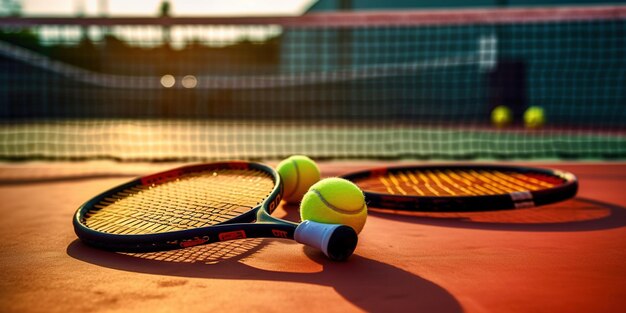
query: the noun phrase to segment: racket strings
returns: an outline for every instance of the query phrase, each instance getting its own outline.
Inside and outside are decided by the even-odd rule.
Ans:
[[[85,225],[90,228],[102,232],[118,234],[142,234],[174,231],[214,225],[235,217],[252,209],[269,196],[274,187],[274,181],[270,175],[261,171],[224,169],[183,175],[176,180],[157,185],[148,186],[140,185],[134,186],[105,198],[85,215]]]
[[[405,170],[407,171],[390,172],[358,181],[358,185],[366,191],[399,195],[422,196],[473,196],[501,194],[514,192],[531,191],[549,188],[562,183],[561,179],[546,175],[533,173],[529,174],[494,170]]]

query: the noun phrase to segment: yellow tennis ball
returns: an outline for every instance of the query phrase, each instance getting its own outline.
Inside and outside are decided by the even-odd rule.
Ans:
[[[360,233],[366,221],[367,215],[367,208],[363,192],[353,183],[347,180],[340,178],[326,178],[311,186],[308,192],[303,197],[300,207],[301,219],[330,224],[343,224],[351,227],[358,233]]]
[[[494,108],[491,113],[491,120],[494,125],[498,127],[504,127],[508,125],[512,122],[512,112],[507,106],[501,105]]]
[[[542,126],[544,124],[545,120],[545,116],[543,108],[538,106],[530,106],[525,112],[523,118],[524,116],[524,122],[526,127],[529,128],[538,128]]]
[[[312,185],[320,180],[320,173],[319,169],[314,161],[307,157],[302,155],[294,155],[284,160],[277,165],[277,170],[282,179],[284,188],[283,197],[284,200],[290,203],[296,203],[300,201],[311,185]]]

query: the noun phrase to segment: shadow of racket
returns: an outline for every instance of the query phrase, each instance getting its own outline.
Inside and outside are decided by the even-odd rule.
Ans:
[[[513,210],[493,211],[448,213],[424,212],[411,212],[374,208],[370,208],[370,215],[391,220],[410,223],[417,223],[437,226],[474,229],[550,232],[568,232],[612,229],[626,226],[626,208],[616,205],[591,199],[582,198],[578,197],[570,200],[540,207]]]

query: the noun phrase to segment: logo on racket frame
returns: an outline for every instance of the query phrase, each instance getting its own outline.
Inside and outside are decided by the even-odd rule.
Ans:
[[[268,204],[267,205],[268,211],[270,214],[273,213],[280,203],[282,199],[283,191],[283,189],[282,182],[279,187],[279,190],[275,198]]]
[[[203,244],[209,241],[209,237],[208,236],[204,236],[202,237],[196,237],[192,239],[181,240],[178,244],[180,247],[185,248]],[[171,243],[176,243],[176,241],[175,241]]]
[[[282,238],[288,238],[288,232],[286,231],[274,229],[272,229],[272,233],[275,237]]]
[[[222,241],[238,239],[242,239],[247,238],[246,233],[244,230],[236,230],[238,231],[233,231],[221,233],[218,236],[219,240]]]

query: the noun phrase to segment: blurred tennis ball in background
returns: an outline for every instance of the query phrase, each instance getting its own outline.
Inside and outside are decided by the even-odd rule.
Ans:
[[[494,108],[491,113],[491,120],[493,124],[497,127],[504,127],[508,125],[512,122],[512,111],[507,106],[501,105]]]
[[[526,127],[533,129],[541,127],[545,122],[545,114],[543,108],[538,106],[530,106],[525,112],[523,117],[524,121]]]
[[[350,226],[355,230],[358,235],[364,227],[367,217],[367,208],[363,192],[353,183],[347,180],[340,178],[326,178],[311,186],[307,193],[303,197],[300,207],[301,219],[330,224],[340,224]]]
[[[314,161],[306,156],[300,155],[294,155],[280,162],[277,167],[277,171],[282,178],[284,191],[283,194],[283,199],[289,203],[296,203],[300,201],[311,185],[312,185],[320,180],[320,170]]]

